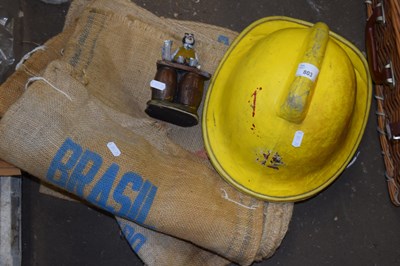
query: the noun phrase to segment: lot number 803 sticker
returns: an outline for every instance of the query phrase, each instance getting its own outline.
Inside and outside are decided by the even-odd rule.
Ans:
[[[296,73],[296,76],[306,77],[307,78],[314,82],[318,76],[319,70],[317,67],[311,64],[307,63],[300,63],[298,66]]]

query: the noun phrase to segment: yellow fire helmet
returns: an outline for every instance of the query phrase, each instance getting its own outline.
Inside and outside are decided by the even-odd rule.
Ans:
[[[234,41],[222,60],[210,84],[205,101],[203,114],[202,127],[206,150],[212,163],[221,176],[239,190],[264,200],[275,201],[299,201],[310,197],[321,191],[335,180],[350,162],[361,140],[367,121],[371,98],[371,81],[366,61],[357,48],[343,38],[329,30],[326,24],[322,23],[311,24],[303,21],[285,17],[268,17],[255,22],[245,29]]]

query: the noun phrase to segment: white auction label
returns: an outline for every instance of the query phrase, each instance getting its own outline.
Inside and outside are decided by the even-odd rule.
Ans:
[[[165,90],[166,86],[166,84],[162,82],[156,80],[152,80],[150,83],[150,87],[157,89],[162,91]]]
[[[292,144],[295,147],[300,147],[303,139],[304,133],[303,131],[296,131],[293,139]]]
[[[117,146],[114,142],[110,142],[106,144],[108,145],[107,146],[113,155],[116,157],[121,155],[121,152]]]
[[[315,66],[311,64],[307,63],[300,63],[298,66],[296,73],[296,76],[306,77],[307,78],[314,82],[316,79],[319,73],[319,69]]]

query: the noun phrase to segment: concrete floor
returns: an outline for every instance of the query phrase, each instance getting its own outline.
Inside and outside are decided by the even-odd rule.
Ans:
[[[393,206],[389,201],[384,174],[384,168],[376,129],[375,102],[372,102],[369,122],[359,149],[360,154],[357,161],[323,192],[313,198],[295,205],[293,218],[287,235],[278,251],[272,258],[255,265],[400,265],[400,209]],[[38,182],[32,176],[23,181],[23,265],[143,265],[121,236],[117,225],[113,218],[102,212],[77,203],[57,199],[38,193]],[[288,16],[313,22],[324,21],[331,29],[349,40],[364,52],[364,27],[366,19],[366,10],[363,1],[355,0],[268,0],[237,1],[225,0],[212,1],[198,0],[175,0],[159,1],[133,0],[138,4],[160,16],[205,22],[240,31],[252,22],[265,16],[278,15]],[[34,43],[42,43],[61,30],[68,4],[54,6],[44,4],[37,0],[20,0],[18,7],[17,1],[3,0],[0,3],[14,10],[21,8],[24,14],[20,27],[21,36],[17,38],[21,45],[21,52],[32,50]]]

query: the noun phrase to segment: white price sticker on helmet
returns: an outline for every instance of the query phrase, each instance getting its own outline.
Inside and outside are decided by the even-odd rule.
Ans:
[[[298,66],[296,73],[296,76],[306,77],[307,78],[314,82],[316,79],[319,73],[319,69],[315,66],[311,64],[307,63],[300,63]]]
[[[292,142],[292,145],[297,148],[298,147],[300,147],[303,139],[304,133],[303,131],[296,131]]]

